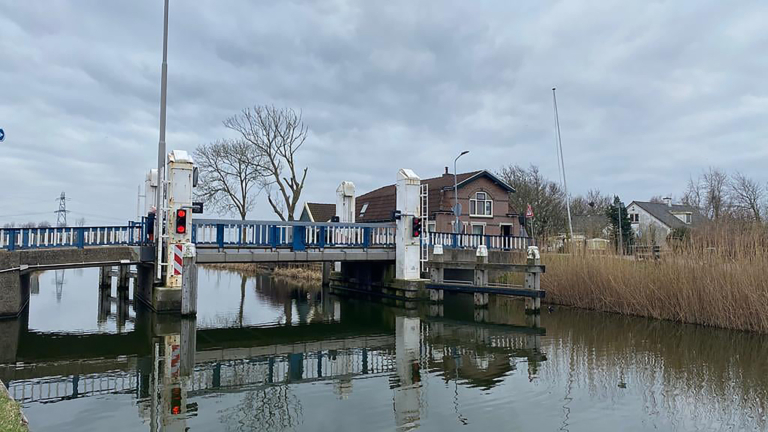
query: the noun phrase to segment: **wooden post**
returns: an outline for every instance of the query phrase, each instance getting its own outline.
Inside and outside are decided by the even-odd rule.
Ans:
[[[182,291],[181,314],[186,316],[191,315],[196,315],[197,309],[197,287],[198,279],[196,263],[196,252],[194,244],[188,243],[184,246],[182,269]]]
[[[327,288],[330,284],[330,280],[332,263],[328,262],[323,262],[322,265],[322,286]]]
[[[111,289],[111,274],[112,266],[101,266],[99,274],[99,289]]]
[[[525,288],[534,291],[540,291],[540,273],[536,272],[526,272],[525,279]],[[538,266],[541,264],[540,259],[540,255],[537,246],[529,246],[528,251],[527,266]],[[525,303],[526,314],[536,314],[540,313],[540,297],[534,298],[526,298]]]
[[[126,291],[129,289],[130,279],[130,265],[122,265],[118,267],[119,269],[117,283],[117,288],[118,292],[121,291]]]

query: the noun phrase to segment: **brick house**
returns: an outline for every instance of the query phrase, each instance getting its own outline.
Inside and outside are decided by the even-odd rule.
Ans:
[[[462,213],[460,218],[461,232],[490,235],[520,235],[521,229],[518,212],[510,206],[509,197],[515,190],[494,174],[486,170],[457,174],[458,192],[458,200],[462,208]],[[422,184],[427,184],[429,192],[429,209],[428,228],[430,232],[453,232],[455,217],[452,210],[454,203],[454,177],[446,167],[443,176],[421,180]],[[367,193],[356,198],[356,222],[376,222],[391,221],[396,205],[396,186],[392,184]]]

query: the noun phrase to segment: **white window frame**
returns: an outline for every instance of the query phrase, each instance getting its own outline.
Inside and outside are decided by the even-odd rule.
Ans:
[[[499,234],[500,236],[503,235],[503,226],[509,226],[510,228],[510,236],[513,236],[514,230],[514,223],[499,223]]]
[[[493,218],[493,205],[494,203],[492,197],[487,192],[483,191],[478,191],[473,194],[469,201],[470,203],[469,213],[470,217],[474,217]],[[484,198],[479,200],[478,194],[483,194]],[[482,213],[478,213],[478,208],[482,207],[483,211]],[[482,202],[482,206],[477,205]]]
[[[427,224],[427,232],[433,233],[431,232],[436,232],[436,221],[428,221]]]
[[[486,223],[484,222],[474,222],[470,223],[470,228],[471,228],[469,233],[474,235],[485,235],[486,231]],[[474,231],[474,227],[475,227],[478,226],[482,227],[482,233],[480,234],[476,234]]]

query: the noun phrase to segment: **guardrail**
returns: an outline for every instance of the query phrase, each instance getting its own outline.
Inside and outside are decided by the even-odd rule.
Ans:
[[[309,248],[383,248],[394,248],[396,227],[395,223],[320,223],[293,221],[289,222],[220,220],[212,219],[193,219],[191,232],[192,242],[199,246],[235,247],[250,247],[289,248],[295,251],[303,251]]]
[[[525,250],[530,246],[534,244],[532,239],[528,237],[514,236],[489,235],[458,233],[436,232],[429,232],[428,235],[430,245],[442,245],[447,248],[469,248],[476,249],[479,245],[484,245],[490,250]]]
[[[72,227],[28,228],[0,228],[0,249],[7,250],[58,248],[81,248],[93,246],[124,245],[138,245],[144,243],[145,235],[145,228],[143,222],[130,222],[125,226]]]

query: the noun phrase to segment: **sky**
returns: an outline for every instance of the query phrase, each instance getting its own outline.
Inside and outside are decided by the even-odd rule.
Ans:
[[[358,195],[394,181],[399,168],[410,168],[424,178],[439,176],[463,149],[471,152],[459,160],[459,172],[483,169],[497,171],[506,164],[536,165],[553,181],[558,177],[551,88],[556,86],[568,187],[573,196],[594,188],[629,201],[682,192],[688,179],[712,165],[767,182],[768,55],[768,2],[753,1],[457,1],[310,1],[170,0],[169,17],[167,148],[192,151],[199,145],[234,135],[221,122],[246,107],[267,104],[301,110],[310,135],[297,156],[299,164],[310,169],[301,202],[333,202],[340,181],[354,181]],[[161,0],[110,1],[92,0],[0,1],[0,127],[6,132],[0,155],[0,222],[56,221],[57,197],[66,191],[69,219],[84,217],[88,225],[117,224],[136,217],[137,189],[157,160],[162,39],[163,4]],[[263,193],[249,219],[274,219]]]

